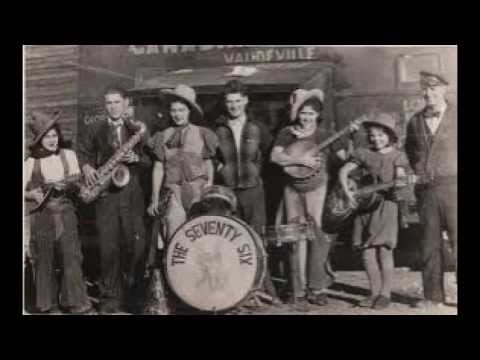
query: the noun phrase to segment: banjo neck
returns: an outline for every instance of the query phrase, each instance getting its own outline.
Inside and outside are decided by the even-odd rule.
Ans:
[[[351,122],[350,123],[350,124],[334,134],[316,146],[316,151],[319,152],[326,148],[336,141],[350,132],[350,128],[351,124],[355,123],[359,125],[368,120],[365,116],[356,119]]]

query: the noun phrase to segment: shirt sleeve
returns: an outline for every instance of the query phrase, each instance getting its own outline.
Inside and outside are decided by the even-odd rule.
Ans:
[[[204,143],[203,151],[201,156],[205,159],[210,159],[214,157],[215,157],[219,143],[218,137],[217,136],[214,132],[207,128],[201,128],[201,133]]]
[[[406,155],[403,151],[399,151],[399,153],[397,157],[396,157],[394,161],[394,165],[395,167],[400,166],[406,168],[404,169],[409,169],[409,162]]]
[[[25,170],[24,176],[24,188],[26,188],[26,187],[31,180],[32,176],[34,161],[34,159],[30,157],[26,159],[26,160],[24,163],[24,172]]]
[[[69,175],[73,175],[80,174],[80,170],[78,160],[75,152],[71,150],[67,150],[66,152],[66,156],[69,167]]]
[[[279,133],[276,138],[274,143],[274,147],[278,147],[277,146],[285,148],[291,144],[294,138],[293,134],[287,129],[289,128],[283,128]]]
[[[165,134],[164,132],[157,132],[157,133],[147,140],[147,146],[151,151],[154,156],[154,160],[157,161],[161,162],[165,162],[164,142]]]

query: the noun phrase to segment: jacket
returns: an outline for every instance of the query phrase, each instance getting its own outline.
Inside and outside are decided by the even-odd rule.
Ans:
[[[270,134],[263,124],[257,122],[248,114],[247,119],[242,131],[241,140],[240,153],[238,153],[232,131],[228,125],[228,121],[225,116],[221,116],[216,122],[216,132],[219,142],[219,149],[217,155],[217,160],[224,165],[218,173],[221,183],[233,189],[242,189],[251,188],[262,184],[261,176],[263,159],[268,156],[272,139]]]

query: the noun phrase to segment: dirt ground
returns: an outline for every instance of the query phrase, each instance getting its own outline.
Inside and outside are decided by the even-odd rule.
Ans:
[[[241,315],[457,315],[457,291],[454,273],[447,273],[445,277],[445,285],[447,292],[447,305],[433,309],[415,309],[410,305],[422,297],[422,288],[421,273],[412,271],[407,268],[399,268],[395,269],[394,287],[392,297],[392,304],[387,310],[376,310],[357,307],[356,303],[368,294],[368,280],[364,271],[350,271],[336,272],[336,282],[329,290],[329,302],[328,306],[304,305],[294,305],[268,306],[258,309],[246,309],[234,314]]]
[[[457,289],[454,273],[446,273],[445,280],[445,286],[447,294],[447,305],[436,308],[426,309],[418,309],[411,307],[415,301],[422,298],[422,286],[421,273],[417,271],[412,271],[408,268],[396,268],[395,273],[391,307],[384,310],[375,310],[356,306],[357,302],[369,294],[368,280],[365,271],[335,271],[336,278],[335,282],[329,290],[329,304],[325,306],[319,306],[308,304],[284,304],[277,306],[266,304],[259,308],[244,307],[230,311],[225,315],[457,315]],[[187,310],[183,315],[189,315]]]

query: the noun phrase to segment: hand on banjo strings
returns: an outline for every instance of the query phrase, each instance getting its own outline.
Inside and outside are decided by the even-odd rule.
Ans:
[[[44,197],[44,195],[41,189],[37,188],[30,191],[29,197],[35,201],[39,204],[41,203]]]
[[[323,161],[323,159],[321,155],[318,155],[314,156],[307,154],[309,155],[305,155],[301,160],[301,164],[307,167],[314,169],[318,168],[322,165]]]

